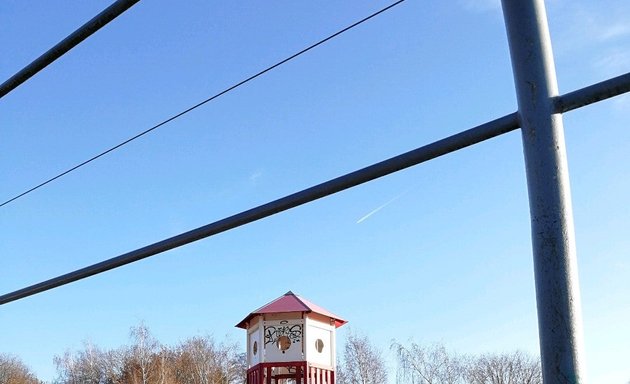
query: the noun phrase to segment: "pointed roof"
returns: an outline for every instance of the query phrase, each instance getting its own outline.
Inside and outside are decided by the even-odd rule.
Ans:
[[[297,295],[290,291],[289,290],[286,294],[264,305],[251,313],[235,326],[241,328],[246,329],[246,323],[250,321],[253,317],[259,315],[277,313],[289,313],[296,312],[315,313],[332,318],[335,322],[335,327],[339,327],[346,323],[347,321],[319,306]]]

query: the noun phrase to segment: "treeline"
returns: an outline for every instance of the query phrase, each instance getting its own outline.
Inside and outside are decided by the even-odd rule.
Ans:
[[[246,357],[237,343],[218,342],[209,336],[194,336],[174,346],[162,345],[150,332],[146,326],[140,325],[130,329],[130,344],[116,349],[106,350],[87,342],[79,350],[66,352],[53,358],[58,374],[53,384],[244,384],[246,375]],[[463,355],[447,350],[443,344],[424,345],[413,342],[401,343],[393,340],[390,349],[396,364],[395,370],[387,367],[383,352],[372,344],[367,336],[361,336],[351,332],[346,338],[344,347],[340,351],[336,375],[338,384],[385,384],[391,382],[399,384],[542,384],[541,366],[538,358],[519,351],[497,354]],[[44,384],[17,357],[0,353],[0,384]],[[395,373],[395,377],[387,378],[390,373]],[[296,384],[291,381],[283,384]]]
[[[54,361],[58,375],[55,384],[241,384],[245,382],[246,358],[236,343],[217,343],[211,336],[196,336],[188,339],[173,347],[161,344],[150,332],[145,325],[131,328],[131,344],[114,350],[103,350],[90,343],[84,343],[83,349],[74,352],[68,351],[61,356],[55,356]]]
[[[427,346],[414,343],[404,345],[395,342],[391,345],[398,359],[398,374],[403,382],[418,383],[418,382],[456,384],[542,384],[542,373],[540,359],[521,351],[516,351],[509,353],[492,353],[477,355],[459,355],[446,349],[442,344],[435,344]]]
[[[542,377],[540,360],[521,351],[499,354],[459,355],[446,349],[442,344],[423,345],[412,342],[405,344],[393,341],[390,347],[395,356],[397,366],[395,382],[401,384],[542,384]],[[352,334],[348,335],[337,374],[339,384],[382,384],[388,382],[388,373],[382,351],[372,345],[367,337]]]

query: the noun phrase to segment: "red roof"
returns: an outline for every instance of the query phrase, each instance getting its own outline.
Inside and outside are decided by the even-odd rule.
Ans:
[[[236,325],[236,327],[246,329],[246,323],[256,316],[264,314],[281,313],[303,312],[308,313],[314,313],[326,316],[334,319],[336,327],[339,327],[346,323],[347,321],[319,306],[289,291],[284,295],[272,301],[249,314],[249,315]]]

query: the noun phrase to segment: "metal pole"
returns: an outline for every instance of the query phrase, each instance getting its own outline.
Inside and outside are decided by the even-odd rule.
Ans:
[[[31,77],[63,55],[94,33],[124,12],[140,0],[118,0],[64,39],[17,73],[0,85],[0,99],[26,81]]]
[[[582,383],[584,379],[581,357],[583,350],[581,313],[574,232],[567,160],[561,115],[555,112],[554,99],[558,94],[557,84],[545,8],[543,0],[501,0],[507,32],[517,95],[519,120],[522,131],[530,207],[540,347],[543,372],[543,383],[548,384]]]
[[[593,103],[626,93],[630,91],[630,72],[622,75],[591,85],[558,97],[554,100],[555,110],[556,113],[564,113]]]
[[[0,305],[17,300],[116,268],[238,227],[330,195],[424,162],[514,130],[518,129],[517,114],[513,113],[416,149],[292,194],[189,231],[118,256],[6,294],[0,295]]]

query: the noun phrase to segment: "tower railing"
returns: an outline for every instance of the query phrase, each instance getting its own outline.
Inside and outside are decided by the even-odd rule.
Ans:
[[[260,363],[248,369],[247,374],[247,384],[335,384],[335,374],[333,370],[319,367],[311,364],[305,361],[296,361],[292,362],[280,362]]]

